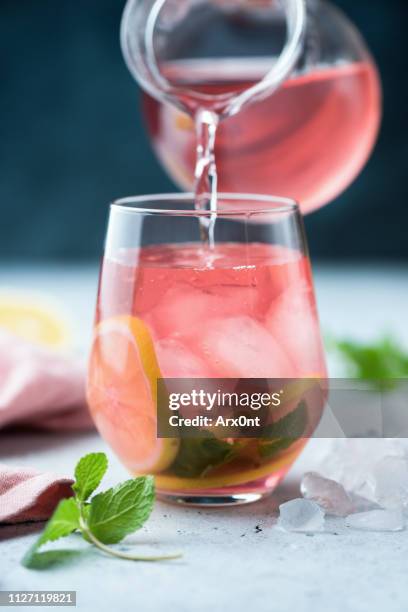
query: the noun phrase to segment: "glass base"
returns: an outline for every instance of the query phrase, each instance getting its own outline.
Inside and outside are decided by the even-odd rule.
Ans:
[[[162,501],[186,507],[190,506],[195,507],[219,507],[238,506],[257,502],[266,497],[270,496],[287,472],[290,466],[286,465],[275,473],[257,480],[240,485],[228,486],[216,489],[206,489],[200,490],[196,489],[190,490],[172,490],[161,488],[158,482],[157,494],[157,498]]]
[[[183,494],[177,493],[173,494],[157,492],[157,498],[162,501],[182,506],[203,507],[221,507],[242,505],[257,502],[270,494],[270,491],[262,493],[243,493],[220,495],[211,494],[207,495],[203,494]]]

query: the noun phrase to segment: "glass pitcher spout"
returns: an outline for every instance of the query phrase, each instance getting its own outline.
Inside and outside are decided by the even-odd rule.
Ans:
[[[161,102],[167,101],[192,115],[198,107],[209,108],[222,116],[234,115],[247,104],[275,91],[294,69],[302,53],[306,26],[306,9],[305,0],[268,0],[256,3],[257,19],[266,17],[286,23],[286,39],[278,55],[272,52],[268,64],[265,60],[265,72],[249,87],[209,94],[180,82],[169,68],[168,62],[175,59],[174,55],[181,55],[186,59],[198,59],[201,54],[197,44],[198,33],[206,28],[211,39],[211,28],[222,23],[228,28],[228,22],[244,20],[254,15],[254,3],[249,1],[224,0],[133,0],[128,0],[122,19],[121,30],[121,42],[123,54],[129,70],[145,91]],[[231,62],[235,54],[226,55],[222,43],[219,51],[222,62]],[[208,57],[208,52],[204,51],[203,60]],[[217,32],[213,29],[214,38]]]

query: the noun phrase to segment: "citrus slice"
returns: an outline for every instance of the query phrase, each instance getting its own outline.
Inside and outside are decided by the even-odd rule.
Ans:
[[[88,378],[88,403],[96,424],[102,436],[110,445],[130,471],[134,473],[148,473],[153,474],[165,470],[175,459],[179,446],[179,439],[157,439],[157,411],[156,407],[157,391],[156,384],[161,375],[150,333],[145,323],[138,318],[131,316],[120,316],[105,320],[96,327],[91,354]]]
[[[0,327],[5,329],[33,343],[59,348],[69,345],[71,337],[68,324],[60,314],[57,306],[52,305],[48,299],[35,294],[14,292],[2,292],[0,296]]]

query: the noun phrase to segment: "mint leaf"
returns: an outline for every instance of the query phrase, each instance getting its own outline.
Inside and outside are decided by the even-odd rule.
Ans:
[[[232,460],[235,455],[235,446],[213,436],[209,437],[201,438],[184,438],[180,440],[180,447],[175,461],[172,465],[172,470],[177,476],[191,478],[202,476],[212,469]]]
[[[37,548],[48,542],[57,540],[61,537],[65,537],[74,531],[79,528],[79,510],[75,498],[71,498],[60,501],[52,516],[49,520],[42,534],[36,543]]]
[[[274,439],[288,437],[295,439],[299,438],[303,434],[307,427],[308,417],[307,405],[305,401],[301,401],[295,409],[287,414],[279,420],[267,426],[263,429],[263,439]]]
[[[81,501],[86,501],[99,485],[106,472],[108,465],[108,461],[105,453],[91,453],[81,458],[75,469],[75,482],[73,486],[77,498]]]
[[[22,561],[23,565],[30,568],[35,562],[35,555],[38,549],[43,545],[48,542],[54,541],[70,534],[81,526],[79,523],[80,515],[78,506],[74,497],[60,501],[52,516],[49,520],[42,534],[26,554]]]
[[[87,521],[89,529],[98,540],[105,544],[110,544],[119,542],[127,535],[139,529],[150,516],[153,506],[155,494],[154,489],[154,479],[148,476],[129,480],[92,498]]]
[[[305,433],[308,422],[308,414],[306,402],[301,401],[296,409],[286,415],[278,421],[264,428],[263,435],[263,440],[260,444],[259,448],[259,452],[262,458],[270,458],[276,453],[288,448]]]
[[[259,452],[260,456],[264,459],[269,459],[273,457],[277,453],[287,449],[293,444],[294,440],[286,438],[282,438],[268,443],[261,443],[259,447]]]
[[[404,378],[408,377],[408,355],[394,339],[386,337],[375,343],[369,344],[358,343],[349,340],[339,341],[332,343],[339,353],[343,356],[350,375],[361,379],[370,380],[375,388],[379,390],[394,388],[395,384],[393,383],[392,379]]]
[[[56,550],[52,550],[41,552],[34,552],[30,558],[29,562],[25,564],[25,557],[22,561],[23,565],[29,569],[44,570],[56,565],[60,565],[74,561],[82,555],[84,551],[65,549],[60,549]]]

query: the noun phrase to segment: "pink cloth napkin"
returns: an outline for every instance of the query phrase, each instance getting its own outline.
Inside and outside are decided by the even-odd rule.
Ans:
[[[41,473],[31,468],[12,468],[0,463],[0,523],[19,523],[29,521],[42,521],[49,518],[60,499],[72,496],[71,485],[73,481],[69,478],[58,476],[50,472]]]
[[[93,425],[86,405],[85,392],[85,370],[82,364],[72,358],[29,343],[5,331],[0,329],[0,430],[10,426],[20,426],[63,431],[92,429]],[[71,485],[72,480],[49,472],[41,473],[31,468],[12,468],[0,463],[0,523],[18,523],[28,521],[39,521],[48,519],[60,499],[72,495]]]
[[[0,329],[0,429],[12,425],[20,425],[64,431],[90,429],[92,422],[86,405],[85,390],[85,370],[83,365],[72,358],[27,342],[8,332]]]

